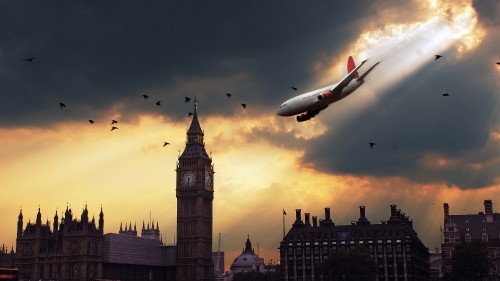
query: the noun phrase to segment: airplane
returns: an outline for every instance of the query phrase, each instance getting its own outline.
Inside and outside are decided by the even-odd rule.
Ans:
[[[299,122],[303,122],[309,120],[316,115],[322,110],[326,109],[330,104],[338,101],[348,96],[363,84],[365,77],[381,62],[378,62],[370,68],[361,76],[358,73],[358,69],[365,64],[367,60],[364,60],[359,66],[355,66],[352,56],[349,56],[347,64],[348,75],[338,83],[319,89],[299,95],[288,100],[281,104],[280,108],[276,114],[280,116],[292,116],[297,115],[296,119]]]

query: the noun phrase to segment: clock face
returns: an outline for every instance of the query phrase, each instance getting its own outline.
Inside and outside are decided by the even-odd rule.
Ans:
[[[182,186],[187,187],[191,187],[195,185],[196,181],[196,175],[192,172],[185,172],[187,173],[183,174],[181,181]]]
[[[212,184],[212,177],[210,172],[209,171],[205,171],[205,188],[208,190],[212,190],[213,185]]]

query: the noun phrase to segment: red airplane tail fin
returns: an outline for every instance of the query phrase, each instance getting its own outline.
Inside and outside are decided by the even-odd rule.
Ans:
[[[355,69],[356,67],[355,63],[352,57],[353,56],[349,56],[347,64],[347,68],[348,72],[349,73]],[[357,72],[354,77],[355,79],[359,78],[359,74]]]

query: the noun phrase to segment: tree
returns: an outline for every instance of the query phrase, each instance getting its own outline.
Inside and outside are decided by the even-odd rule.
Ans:
[[[480,242],[473,242],[469,243],[462,243],[456,246],[452,254],[452,272],[446,276],[446,280],[468,281],[469,280],[481,280],[488,275],[490,263],[486,246]]]
[[[323,276],[323,280],[333,281],[342,280],[362,281],[366,280],[373,281],[376,277],[376,264],[366,248],[362,247],[358,247],[350,250],[350,253],[339,252],[330,256],[330,258],[321,264],[320,269]]]

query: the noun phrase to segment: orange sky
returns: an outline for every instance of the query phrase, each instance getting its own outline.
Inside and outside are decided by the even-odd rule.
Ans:
[[[217,251],[217,233],[222,233],[221,250],[226,252],[226,269],[243,248],[248,234],[254,247],[266,261],[280,259],[277,249],[282,236],[282,208],[287,211],[286,224],[288,229],[293,222],[297,207],[322,219],[324,207],[330,207],[335,224],[348,224],[359,217],[358,206],[365,205],[367,217],[373,224],[390,217],[389,204],[395,204],[414,220],[414,226],[420,238],[430,248],[439,247],[440,239],[439,229],[442,224],[442,203],[449,202],[451,213],[475,213],[483,210],[483,200],[492,199],[494,204],[500,202],[500,181],[488,188],[463,190],[443,182],[418,183],[398,176],[386,177],[356,176],[348,174],[329,174],[316,171],[314,166],[303,166],[300,162],[306,150],[287,143],[278,144],[261,135],[289,134],[297,140],[312,140],[335,128],[331,112],[325,111],[322,118],[313,119],[304,127],[292,120],[254,111],[250,108],[238,116],[205,115],[201,101],[198,112],[201,125],[205,132],[206,150],[211,152],[216,173],[214,177],[214,232],[213,249]],[[2,192],[0,239],[9,249],[15,242],[17,216],[22,205],[25,223],[35,220],[40,205],[43,220],[52,221],[57,209],[60,215],[68,204],[78,217],[84,205],[88,204],[89,214],[97,218],[102,205],[105,217],[105,233],[118,231],[121,222],[141,225],[151,217],[159,223],[164,243],[172,243],[176,232],[175,168],[178,155],[184,148],[186,131],[191,121],[177,122],[162,115],[136,115],[130,122],[120,122],[117,131],[109,132],[110,124],[87,124],[62,121],[50,127],[22,127],[0,128],[0,185]],[[442,28],[443,36],[455,36],[454,41],[434,39],[422,43],[421,48],[444,50],[455,48],[458,59],[473,51],[487,35],[487,30],[478,24],[470,1],[414,1],[421,13],[410,20],[397,10],[380,9],[380,16],[392,20],[398,24],[384,26],[374,21],[351,45],[358,57],[365,55],[376,56],[381,54],[384,41],[396,44],[395,38],[410,37],[427,26]],[[374,82],[370,88],[361,89],[363,94],[352,98],[349,107],[336,107],[336,123],[346,119],[373,103],[377,91],[391,87],[408,76],[402,75]],[[345,54],[333,54],[327,65],[323,61],[311,62],[311,69],[318,73],[318,85],[335,77],[342,78],[344,65],[337,58],[353,52],[345,50]],[[431,166],[438,170],[459,160],[434,153],[423,156],[421,165]],[[498,129],[491,128],[488,147],[497,147],[500,143]],[[107,111],[107,119],[120,118],[120,103]],[[397,70],[408,75],[422,67],[418,63]],[[447,19],[448,25],[433,25],[436,18]],[[471,163],[471,168],[481,169],[482,163]],[[170,142],[170,146],[162,147],[164,141]],[[205,81],[208,86],[215,81]]]

